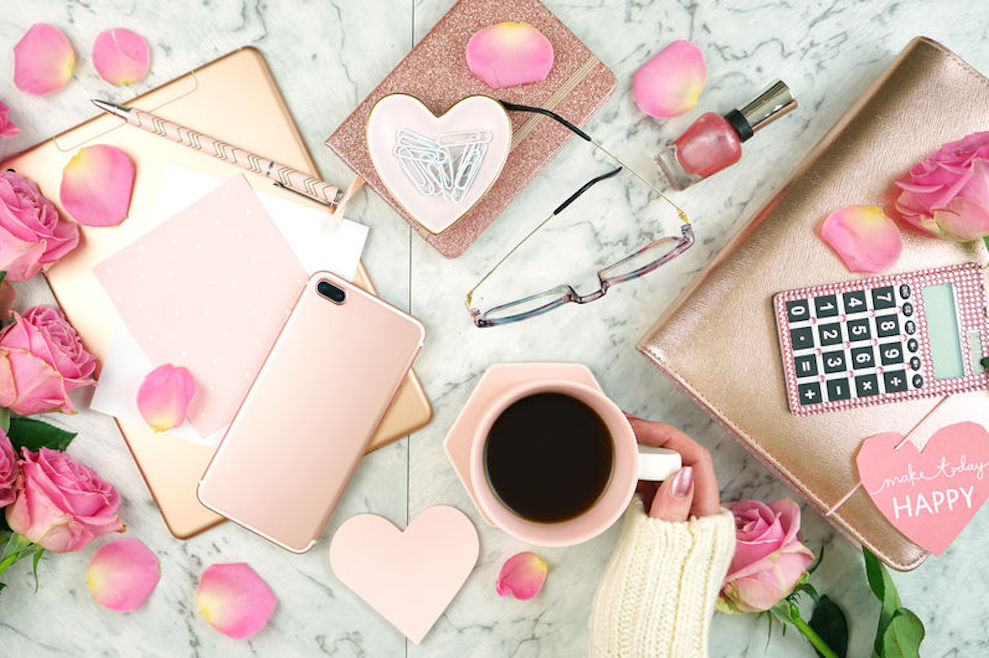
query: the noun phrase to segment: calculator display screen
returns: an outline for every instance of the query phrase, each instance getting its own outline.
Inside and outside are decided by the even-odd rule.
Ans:
[[[956,311],[953,284],[945,283],[940,285],[930,286],[922,289],[935,378],[939,380],[956,378],[964,376],[963,356],[959,336],[958,320]]]

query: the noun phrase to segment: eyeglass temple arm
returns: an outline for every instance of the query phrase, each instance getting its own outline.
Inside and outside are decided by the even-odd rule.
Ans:
[[[508,111],[518,111],[536,113],[549,117],[553,119],[586,141],[593,143],[592,138],[578,127],[553,111],[544,108],[513,103],[501,100],[497,101]]]

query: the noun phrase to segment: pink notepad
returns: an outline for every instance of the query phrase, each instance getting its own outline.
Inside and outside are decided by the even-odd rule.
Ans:
[[[304,270],[243,176],[237,176],[93,268],[95,273],[145,353],[156,366],[167,362],[189,368],[200,388],[188,418],[198,432],[206,436],[228,425],[307,280]]]

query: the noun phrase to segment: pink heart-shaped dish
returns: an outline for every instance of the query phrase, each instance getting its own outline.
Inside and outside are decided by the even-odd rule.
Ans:
[[[506,111],[498,101],[483,95],[470,96],[456,103],[442,116],[436,117],[421,101],[407,94],[391,94],[380,99],[369,113],[366,130],[368,150],[373,164],[385,187],[400,205],[422,226],[432,234],[440,234],[464,216],[490,188],[501,173],[511,147],[512,126]]]

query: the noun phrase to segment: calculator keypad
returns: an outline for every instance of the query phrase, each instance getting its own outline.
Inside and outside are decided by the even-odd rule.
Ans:
[[[825,294],[787,301],[785,305],[799,400],[802,407],[908,391],[923,387],[924,381],[920,372],[923,365],[917,340],[913,291],[908,284],[873,287],[833,294]]]

